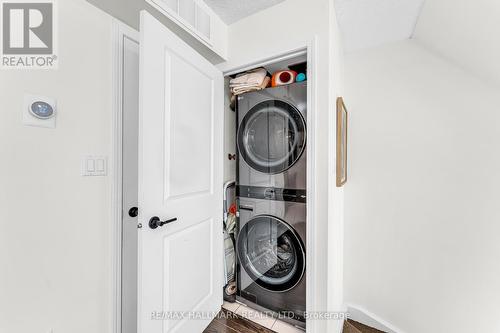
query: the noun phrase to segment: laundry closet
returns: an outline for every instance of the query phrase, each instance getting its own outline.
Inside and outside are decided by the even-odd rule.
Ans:
[[[224,173],[226,182],[225,191],[226,275],[225,299],[265,313],[305,330],[306,297],[307,149],[307,52],[299,52],[242,72],[226,76],[224,113],[225,123],[225,154]]]
[[[139,332],[202,332],[213,319],[205,317],[193,320],[183,314],[218,313],[224,301],[260,311],[286,322],[294,328],[311,332],[336,331],[342,324],[341,320],[329,321],[315,314],[341,311],[342,243],[331,235],[341,238],[341,193],[335,186],[335,168],[336,126],[335,101],[340,90],[337,55],[333,7],[325,0],[310,2],[289,0],[248,17],[229,26],[225,25],[199,0],[193,14],[185,17],[188,7],[184,1],[149,0],[147,9],[140,12],[140,66],[138,207],[137,324]],[[304,18],[299,24],[293,20],[272,25],[276,18],[284,16]]]

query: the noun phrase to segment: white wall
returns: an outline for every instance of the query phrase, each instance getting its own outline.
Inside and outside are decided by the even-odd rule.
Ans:
[[[47,333],[52,328],[54,333],[110,333],[110,251],[110,181],[109,177],[84,178],[80,176],[80,161],[83,154],[110,155],[111,135],[111,18],[82,0],[58,0],[59,40],[59,69],[52,71],[15,70],[1,71],[0,78],[0,185],[0,332],[19,333]],[[56,130],[22,126],[21,111],[24,91],[57,98],[59,112]]]
[[[229,26],[229,60],[219,66],[223,71],[270,57],[301,46],[308,42],[317,42],[317,54],[314,55],[318,73],[316,78],[309,78],[309,84],[316,84],[317,97],[317,104],[315,110],[316,132],[308,134],[309,144],[313,139],[316,143],[315,159],[312,164],[319,180],[313,185],[316,203],[316,215],[313,222],[321,241],[309,244],[314,250],[317,255],[311,258],[315,261],[315,270],[316,280],[311,282],[312,292],[311,297],[318,301],[319,306],[312,311],[339,310],[338,304],[327,304],[327,292],[331,292],[332,298],[341,299],[341,290],[330,290],[334,284],[334,280],[328,281],[328,264],[330,259],[328,251],[329,204],[328,195],[328,187],[329,177],[335,175],[329,174],[329,114],[333,114],[331,108],[331,100],[337,96],[339,87],[330,83],[330,39],[338,37],[330,34],[330,17],[333,1],[325,0],[304,1],[300,0],[288,0],[250,16]],[[314,323],[310,320],[308,328],[315,332],[327,332],[326,321],[318,321]],[[288,20],[279,19],[279,24],[273,24],[277,18],[289,17],[294,19]],[[329,332],[333,332],[339,327],[333,327],[341,321],[334,323]],[[336,267],[337,272],[341,271],[342,265]],[[336,251],[332,250],[334,255],[338,255],[340,250]],[[312,271],[312,264],[307,268]],[[337,266],[341,262],[336,261]],[[331,41],[336,44],[336,40]]]
[[[498,84],[500,83],[500,46],[498,34],[500,30],[500,2],[489,0],[435,0],[426,1],[419,19],[414,36],[418,40],[424,45],[441,54],[450,60]]]
[[[441,333],[500,332],[500,285],[497,280],[500,275],[500,156],[497,151],[500,140],[500,96],[498,88],[434,55],[415,41],[406,41],[349,55],[346,59],[346,97],[350,113],[349,156],[349,181],[345,188],[345,302],[360,306],[377,315],[407,333]]]

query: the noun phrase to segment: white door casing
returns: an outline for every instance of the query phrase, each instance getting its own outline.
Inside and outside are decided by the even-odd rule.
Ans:
[[[139,171],[139,220],[142,226],[139,236],[139,260],[138,333],[201,333],[211,320],[209,315],[218,312],[222,303],[223,270],[222,229],[223,96],[223,77],[221,72],[144,10],[141,14],[140,68]],[[163,221],[173,218],[178,220],[152,230],[147,224],[152,216],[157,216]]]
[[[125,35],[121,35],[122,57],[122,172],[122,227],[121,242],[122,246],[121,267],[121,333],[137,333],[137,238],[138,234],[137,223],[137,217],[129,217],[129,208],[138,206],[138,119],[139,97],[139,43]]]

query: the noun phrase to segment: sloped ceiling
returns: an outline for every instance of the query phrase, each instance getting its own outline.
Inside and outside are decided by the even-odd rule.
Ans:
[[[407,39],[411,37],[421,10],[424,0],[334,0],[339,24],[344,41],[344,47],[347,52],[370,47],[389,42]],[[248,16],[277,4],[286,0],[204,0],[225,23],[229,25]]]
[[[243,18],[265,9],[275,5],[286,0],[204,0],[207,5],[212,8],[217,15],[228,25],[233,23]]]
[[[378,0],[334,0],[345,51],[349,52],[371,47],[386,43],[412,38],[441,56],[473,73],[496,83],[500,83],[500,1],[494,0]]]
[[[411,37],[414,31],[424,0],[335,0],[335,4],[339,26],[343,39],[345,51],[348,52],[370,47],[389,42],[407,39]]]
[[[493,0],[334,0],[345,51],[349,52],[407,39],[413,37],[424,45],[454,62],[477,73],[479,75],[500,82],[500,46],[498,34],[500,30],[500,1]],[[280,3],[285,0],[204,0],[228,25],[243,18]]]
[[[500,84],[500,1],[494,0],[429,0],[425,4],[415,32],[414,38],[430,49],[477,75]]]

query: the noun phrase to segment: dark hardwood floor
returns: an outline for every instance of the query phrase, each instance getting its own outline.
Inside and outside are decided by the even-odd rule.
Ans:
[[[346,333],[386,333],[384,332],[376,329],[360,323],[349,319],[348,320],[344,322],[343,332]]]
[[[222,309],[218,316],[215,318],[203,333],[275,333],[275,332],[257,324],[246,319],[236,314],[225,309]]]
[[[361,333],[386,333],[384,332],[371,327],[355,321],[348,319],[347,323],[352,325],[354,327]]]

